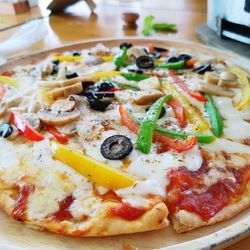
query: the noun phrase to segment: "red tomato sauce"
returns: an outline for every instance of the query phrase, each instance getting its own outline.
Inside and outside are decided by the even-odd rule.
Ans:
[[[71,194],[70,196],[68,196],[63,200],[59,203],[59,210],[52,216],[53,220],[59,221],[70,220],[74,217],[72,215],[69,210],[69,209],[74,200],[74,198]]]
[[[28,199],[31,193],[33,193],[35,188],[33,187],[35,186],[28,184],[26,184],[20,188],[19,191],[19,197],[16,202],[15,206],[12,212],[12,215],[15,220],[23,221],[24,220],[26,215],[26,211]]]
[[[117,195],[114,191],[110,190],[109,191],[102,195],[99,196],[101,197],[103,201],[116,201],[121,202],[122,200],[122,198]]]
[[[168,197],[167,201],[167,205],[169,209],[170,215],[180,210],[185,210],[189,212],[198,214],[204,221],[207,221],[214,216],[221,210],[226,206],[233,200],[237,199],[244,191],[248,180],[250,176],[250,164],[240,169],[230,168],[226,169],[233,174],[235,178],[235,181],[228,179],[223,179],[212,185],[207,188],[206,187],[203,182],[204,175],[209,171],[208,167],[204,164],[203,164],[202,168],[197,171],[193,172],[188,170],[184,168],[180,168],[177,170],[170,170],[167,175],[171,183],[167,187]],[[198,193],[194,188],[203,188],[206,190]]]
[[[147,210],[143,209],[136,208],[124,203],[121,203],[118,207],[112,208],[111,207],[110,214],[113,216],[117,216],[129,221],[135,220],[142,216],[146,211]]]

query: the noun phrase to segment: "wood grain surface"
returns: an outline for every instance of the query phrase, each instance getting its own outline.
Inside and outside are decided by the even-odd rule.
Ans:
[[[195,25],[206,22],[206,0],[152,0],[130,1],[108,0],[95,0],[97,7],[95,14],[91,14],[85,3],[83,2],[69,8],[62,14],[50,15],[50,12],[45,8],[49,1],[47,0],[42,0],[39,8],[37,7],[31,9],[31,12],[15,16],[0,16],[0,42],[6,39],[20,27],[11,27],[16,25],[20,25],[26,21],[35,18],[44,17],[44,23],[48,30],[48,35],[40,42],[36,44],[31,48],[14,55],[12,58],[17,56],[31,54],[36,51],[58,47],[68,43],[80,41],[85,39],[89,39],[103,37],[107,37],[112,38],[126,36],[141,36],[141,32],[143,25],[143,18],[148,15],[153,15],[158,22],[163,22],[176,23],[178,27],[178,33],[158,33],[151,36],[154,38],[175,39],[185,41],[192,41],[201,43],[195,33]],[[139,26],[137,30],[123,31],[122,28],[123,22],[121,18],[122,13],[130,11],[141,14],[138,23]],[[249,237],[232,246],[225,249],[229,250],[245,250],[250,249],[250,237]],[[183,235],[183,241],[189,238]],[[217,228],[223,228],[223,224]],[[132,237],[134,240],[138,235]],[[60,237],[58,243],[62,242]],[[12,233],[11,229],[7,229]],[[148,238],[146,233],[145,238]],[[22,231],[21,227],[18,228]]]

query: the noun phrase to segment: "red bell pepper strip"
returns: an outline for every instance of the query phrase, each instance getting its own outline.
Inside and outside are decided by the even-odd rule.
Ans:
[[[186,125],[186,117],[184,109],[182,105],[176,100],[172,98],[172,99],[167,102],[172,108],[175,114],[175,116],[178,121],[180,125],[180,127],[184,128]]]
[[[195,64],[198,60],[197,58],[192,58],[187,61],[186,62],[186,67],[189,68],[193,68]]]
[[[4,87],[5,86],[0,85],[0,100],[4,97],[6,90]]]
[[[151,53],[155,51],[155,48],[152,44],[148,44],[149,53],[150,51]]]
[[[162,75],[154,73],[149,73],[144,75],[155,77],[162,78],[167,77],[164,75]]]
[[[67,137],[63,134],[58,131],[55,127],[51,126],[47,126],[47,130],[50,134],[54,135],[53,136],[56,140],[57,141],[60,143],[67,143],[68,141],[68,137]]]
[[[187,87],[187,86],[178,76],[170,74],[170,77],[173,79],[174,83],[178,85],[181,89],[187,93],[192,97],[201,102],[206,102],[207,100],[208,99],[199,93],[194,91],[193,91]]]
[[[1,74],[1,75],[10,77],[15,73],[12,71],[6,71]]]
[[[119,88],[108,88],[110,89],[105,89],[105,92],[114,92],[121,91],[121,89]]]
[[[119,107],[119,111],[122,123],[131,131],[135,134],[138,134],[139,129],[139,125],[131,118],[129,114],[124,107],[120,105]]]
[[[158,133],[154,133],[154,141],[159,142],[161,145],[161,153],[162,153],[170,149],[172,149],[178,152],[181,152],[189,150],[193,148],[198,142],[197,136],[189,136],[186,140],[182,140],[166,136],[162,135]]]
[[[162,145],[163,152],[168,151],[166,150],[172,149],[178,152],[182,152],[193,148],[198,142],[197,137],[195,136],[189,136],[186,140],[182,140],[166,136],[159,133],[154,132],[153,137],[153,141],[161,143]],[[135,134],[138,134],[139,129],[139,125],[131,118],[129,114],[123,106],[119,106],[119,111],[121,118],[122,123],[131,131]]]
[[[39,133],[30,125],[28,121],[23,118],[19,113],[11,111],[10,115],[10,119],[11,123],[12,124],[18,129],[19,133],[28,139],[32,141],[40,141],[44,140],[44,136]]]

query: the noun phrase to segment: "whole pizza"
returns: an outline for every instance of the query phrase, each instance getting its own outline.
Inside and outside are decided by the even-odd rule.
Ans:
[[[87,236],[104,236],[133,233],[160,229],[168,226],[170,219],[176,232],[185,232],[205,225],[209,225],[229,219],[250,206],[250,91],[249,76],[246,71],[223,60],[207,54],[148,44],[144,46],[136,46],[128,42],[123,42],[117,47],[110,48],[100,44],[92,48],[51,54],[41,62],[16,67],[0,74],[0,207],[13,219],[22,222],[35,229],[45,229],[52,232],[78,237]]]

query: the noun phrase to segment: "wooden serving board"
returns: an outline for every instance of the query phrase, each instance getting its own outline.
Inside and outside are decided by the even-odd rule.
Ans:
[[[200,228],[191,232],[180,234],[175,233],[171,225],[167,228],[162,230],[136,234],[111,237],[95,238],[75,238],[58,235],[46,232],[36,231],[25,226],[9,218],[2,212],[0,212],[0,219],[1,223],[0,230],[0,250],[15,250],[19,249],[24,250],[71,250],[75,249],[80,250],[90,250],[109,249],[113,250],[124,249],[141,249],[145,250],[154,249],[175,250],[186,249],[184,250],[218,249],[225,247],[242,238],[250,234],[250,208],[243,212],[243,213],[228,221],[211,226]],[[0,67],[0,73],[13,68],[18,65],[23,65],[37,62],[47,57],[50,53],[59,52],[70,50],[78,50],[94,46],[98,43],[102,43],[110,47],[116,46],[125,41],[129,41],[136,45],[144,45],[151,43],[157,46],[168,47],[174,47],[178,49],[189,50],[193,52],[198,52],[210,54],[240,66],[250,72],[250,62],[246,59],[234,54],[217,50],[209,47],[193,43],[160,40],[138,39],[133,38],[124,40],[126,39],[103,40],[91,41],[70,45],[64,47],[38,53],[8,63]]]

